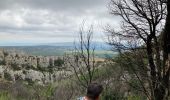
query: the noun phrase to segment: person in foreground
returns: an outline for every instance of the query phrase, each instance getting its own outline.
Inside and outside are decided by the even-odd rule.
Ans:
[[[100,100],[99,95],[100,97],[100,95],[103,90],[103,89],[102,85],[96,83],[92,83],[88,85],[90,86],[87,87],[87,92],[86,96],[83,97],[78,99],[79,100]]]

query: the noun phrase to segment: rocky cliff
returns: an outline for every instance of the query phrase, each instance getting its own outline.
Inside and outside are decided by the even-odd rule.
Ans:
[[[63,78],[64,78],[71,74],[71,73],[68,68],[64,66],[64,62],[62,57],[52,56],[32,56],[22,53],[10,52],[6,51],[3,49],[1,49],[0,52],[0,78],[1,78],[14,82],[17,80],[24,80],[28,82],[28,83],[32,82],[36,82],[40,84],[45,84],[57,81],[62,79]]]

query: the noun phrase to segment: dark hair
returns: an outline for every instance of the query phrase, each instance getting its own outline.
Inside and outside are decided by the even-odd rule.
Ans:
[[[93,100],[94,100],[99,96],[103,89],[102,85],[96,83],[93,83],[89,84],[89,85],[87,89],[87,97],[88,97]]]

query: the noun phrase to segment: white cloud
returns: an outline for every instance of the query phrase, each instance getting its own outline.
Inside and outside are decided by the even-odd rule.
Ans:
[[[96,38],[94,39],[98,40],[102,40],[100,35],[98,35],[102,33],[102,25],[106,25],[104,24],[109,23],[116,25],[118,21],[118,18],[114,19],[110,16],[106,7],[107,3],[107,0],[0,0],[0,39],[1,44],[7,42],[8,40],[13,41],[19,42],[24,41],[33,41],[44,42],[44,40],[47,40],[47,42],[56,42],[73,41],[74,39],[77,35],[74,35],[77,33],[82,22],[84,20],[86,21],[86,25],[89,26],[92,24],[96,25],[95,26],[94,30]]]

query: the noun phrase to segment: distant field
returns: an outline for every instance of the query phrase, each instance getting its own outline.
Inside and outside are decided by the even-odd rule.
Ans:
[[[71,53],[73,49],[73,46],[53,46],[44,45],[40,46],[3,46],[3,47],[1,46],[0,48],[3,48],[9,51],[16,52],[18,53],[23,52],[29,55],[42,56],[62,56],[67,53]],[[95,51],[95,56],[100,57],[98,58],[112,57],[116,55],[117,54],[112,51],[102,49],[98,47]]]
[[[96,50],[95,52],[96,56],[103,58],[108,57],[112,57],[116,56],[117,53],[112,51],[104,50]]]
[[[113,57],[117,54],[116,52],[105,50],[95,50],[94,54],[95,52],[95,56],[99,57],[100,58]],[[70,53],[73,51],[66,51],[65,53],[69,54]]]

